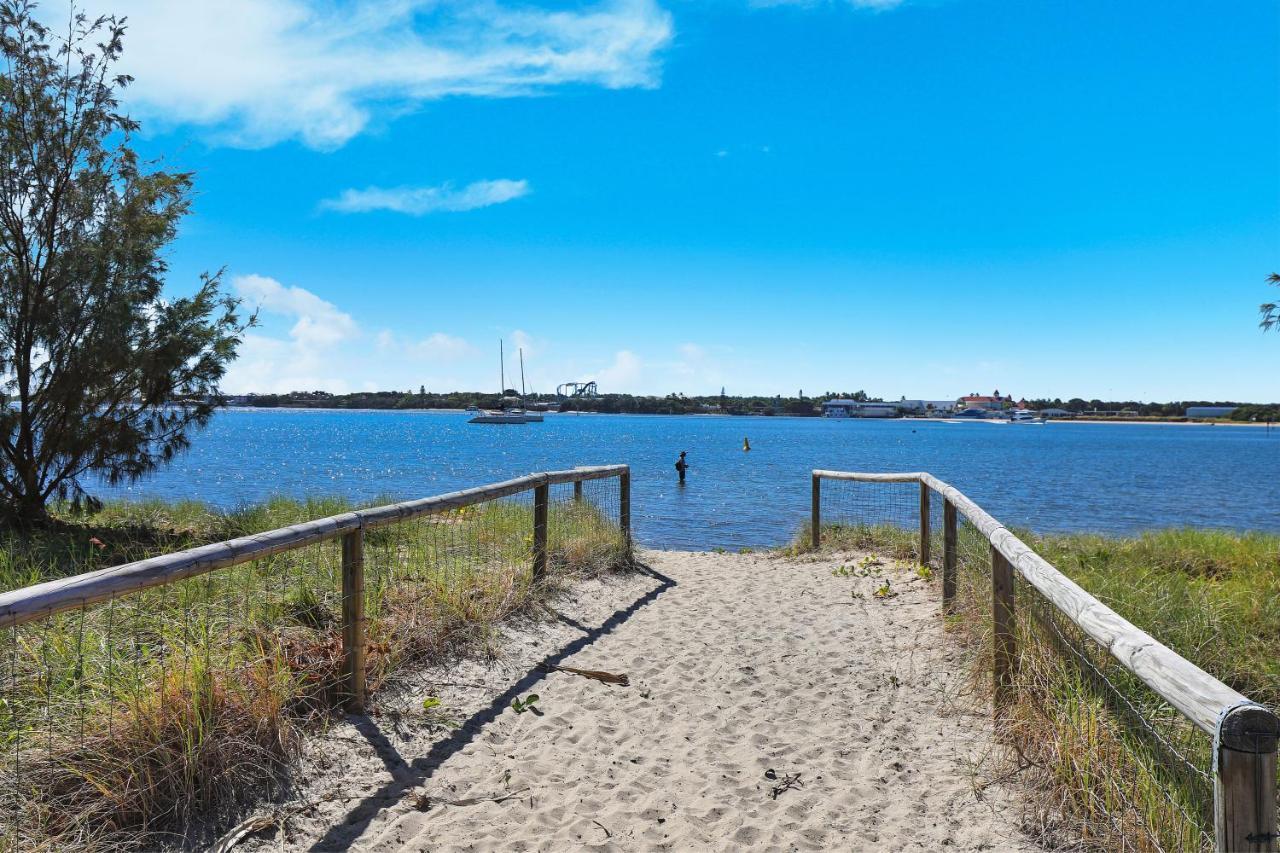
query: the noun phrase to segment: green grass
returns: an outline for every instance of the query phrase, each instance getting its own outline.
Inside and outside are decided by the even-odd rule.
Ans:
[[[1019,663],[1017,707],[1009,709],[999,729],[1039,797],[1032,810],[1045,835],[1063,844],[1084,842],[1093,849],[1117,849],[1122,835],[1139,849],[1200,850],[1203,832],[1212,833],[1212,788],[1206,779],[1186,767],[1170,746],[1202,771],[1210,767],[1211,742],[1022,583],[1017,589]],[[1048,535],[1018,534],[1038,553],[1125,618],[1241,693],[1274,709],[1280,702],[1280,535],[1181,529],[1154,531],[1130,538],[1087,534]],[[985,692],[990,684],[990,578],[988,545],[971,527],[961,526],[958,548],[959,559],[957,608],[946,624],[971,653],[976,687]],[[823,549],[876,551],[904,560],[918,554],[917,531],[898,527],[837,524],[823,526]],[[807,551],[807,529],[791,547]],[[939,563],[941,544],[935,530],[934,562]]]
[[[1092,535],[1044,536],[1029,542],[1042,556],[1130,621],[1245,695],[1272,707],[1280,707],[1280,565],[1280,536],[1186,529],[1156,531],[1133,538],[1115,538]]]
[[[873,550],[899,560],[917,559],[919,551],[919,532],[890,524],[856,524],[828,522],[821,524],[820,539],[823,551],[860,551]],[[806,522],[792,541],[784,550],[790,554],[801,554],[811,550],[811,524]]]
[[[328,719],[343,700],[341,644],[341,560],[337,541],[295,550],[28,624],[7,634],[0,652],[0,848],[145,846],[197,819],[226,813],[285,774],[303,733]],[[370,688],[381,688],[416,665],[491,647],[498,623],[518,613],[532,613],[572,579],[629,565],[629,549],[616,525],[588,503],[554,502],[549,516],[548,573],[536,581],[531,574],[532,510],[527,501],[498,501],[370,531],[365,537],[366,656]],[[344,501],[277,500],[225,514],[196,503],[111,504],[91,516],[64,515],[59,526],[36,534],[0,536],[0,587],[14,587],[350,510]]]

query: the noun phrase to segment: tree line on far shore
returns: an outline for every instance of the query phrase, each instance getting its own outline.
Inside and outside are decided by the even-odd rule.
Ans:
[[[664,395],[603,394],[593,398],[559,398],[554,395],[530,394],[524,397],[525,405],[558,402],[562,410],[615,414],[709,414],[819,416],[822,412],[822,404],[832,399],[851,399],[867,402],[885,402],[859,391],[854,393],[829,392],[813,397],[702,395],[687,396],[679,393]],[[235,398],[234,404],[268,408],[313,408],[401,410],[426,409],[464,409],[469,406],[492,409],[500,407],[501,399],[498,394],[463,391],[436,393],[420,391],[387,391],[335,394],[319,391],[255,395]],[[1078,415],[1113,413],[1124,417],[1182,419],[1189,406],[1237,406],[1228,419],[1240,421],[1280,421],[1280,404],[1244,404],[1226,401],[1176,401],[1164,403],[1073,398],[1068,400],[1041,398],[1029,401],[1030,407],[1037,410],[1056,408]]]

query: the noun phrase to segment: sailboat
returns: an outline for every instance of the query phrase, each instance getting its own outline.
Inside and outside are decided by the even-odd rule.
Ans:
[[[525,424],[535,421],[532,417],[526,414],[523,408],[517,407],[508,408],[504,406],[501,410],[487,410],[469,419],[468,423],[479,424]],[[500,394],[505,394],[505,358],[503,350],[503,343],[500,339]],[[501,401],[505,404],[508,398],[503,396]],[[540,422],[542,417],[537,415],[536,420]]]
[[[521,377],[521,403],[523,407],[523,398],[526,394],[523,358],[523,352],[522,348],[518,348]],[[544,419],[542,414],[535,412],[530,412],[524,408],[519,409],[524,415],[528,422],[543,422]]]

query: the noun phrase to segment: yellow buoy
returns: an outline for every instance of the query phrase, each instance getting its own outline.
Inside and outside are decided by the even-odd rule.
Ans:
[[[744,437],[743,446],[743,451],[750,451],[751,449],[748,438]]]

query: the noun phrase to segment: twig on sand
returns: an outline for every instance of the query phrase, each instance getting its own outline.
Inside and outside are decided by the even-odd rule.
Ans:
[[[772,780],[779,780],[779,784],[772,787],[771,792],[771,799],[776,799],[782,793],[793,788],[802,787],[803,783],[800,780],[800,773],[790,774],[784,774],[780,777],[774,770],[768,769],[765,773],[765,778]]]
[[[239,824],[215,843],[210,849],[210,853],[227,853],[234,848],[249,835],[255,834],[264,830],[278,826],[278,820],[273,816],[263,816],[259,815],[248,819]]]
[[[509,799],[513,799],[526,792],[529,788],[524,788],[517,790],[493,795],[455,799],[449,799],[424,793],[418,795],[413,802],[414,808],[420,811],[426,811],[435,805],[469,806],[487,802],[499,803]]]
[[[629,677],[625,674],[617,674],[601,671],[581,669],[547,663],[542,663],[541,668],[545,671],[551,672],[558,671],[574,674],[608,684],[617,684],[621,686],[629,686]]]
[[[606,840],[611,839],[612,835],[609,829],[605,826],[599,821],[594,819],[591,821],[598,826],[604,831],[606,836]]]
[[[316,806],[323,802],[348,801],[359,798],[353,797],[341,798],[331,794],[318,799],[306,802],[285,811],[277,811],[270,815],[256,815],[245,820],[230,830],[209,848],[209,853],[228,853],[250,836],[274,828],[279,830],[282,844],[286,830],[288,821],[299,814]]]

